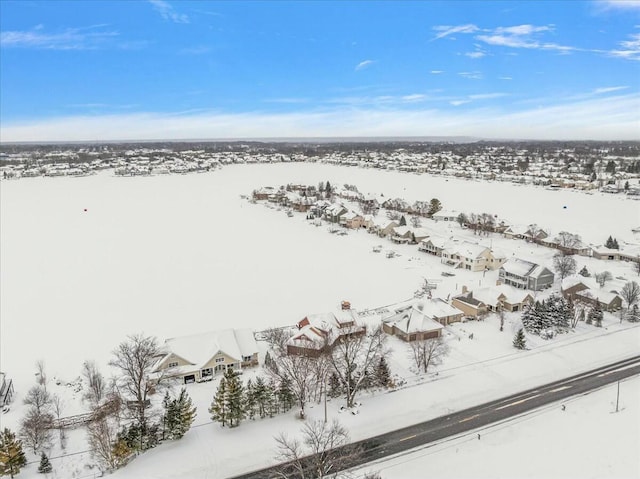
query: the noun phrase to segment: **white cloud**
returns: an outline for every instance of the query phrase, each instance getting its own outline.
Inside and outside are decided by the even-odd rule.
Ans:
[[[508,96],[508,94],[506,93],[495,92],[495,93],[473,94],[472,94],[468,96],[469,98],[474,100],[491,99],[503,97]]]
[[[636,33],[629,35],[630,39],[619,42],[620,49],[612,50],[608,52],[611,56],[620,57],[625,59],[634,60],[640,60],[640,33]]]
[[[513,80],[513,78],[508,76],[501,76],[497,78],[500,80]]]
[[[503,34],[520,36],[525,35],[530,35],[537,32],[551,31],[553,29],[549,26],[535,26],[528,24],[515,26],[507,27],[499,27],[495,29],[495,34]]]
[[[0,45],[5,48],[15,47],[41,49],[60,50],[82,50],[98,48],[103,45],[108,41],[119,35],[117,32],[104,30],[105,25],[97,25],[81,28],[68,28],[61,32],[53,33],[47,33],[43,31],[42,25],[37,25],[34,29],[26,31],[5,31],[0,33]]]
[[[640,10],[640,0],[596,0],[595,3],[596,8],[598,11],[621,10]]]
[[[456,33],[463,33],[468,34],[477,32],[479,29],[476,25],[470,24],[454,26],[436,26],[432,29],[438,32],[433,39],[434,40],[440,39]]]
[[[445,72],[441,70],[431,70],[430,74],[441,74]]]
[[[466,56],[475,59],[484,57],[487,54],[481,51],[476,51],[474,52],[468,52],[463,54]]]
[[[372,65],[375,62],[372,60],[365,60],[356,65],[355,70],[356,71],[358,71],[366,68]]]
[[[459,72],[458,75],[464,78],[470,79],[474,79],[478,80],[483,78],[483,74],[481,72],[477,71],[468,72],[464,71],[466,72]]]
[[[622,90],[630,88],[627,86],[615,86],[613,87],[605,87],[597,88],[593,90],[593,94],[600,94],[613,92]]]
[[[322,110],[276,113],[253,112],[232,114],[213,111],[176,114],[143,113],[119,115],[76,116],[27,122],[1,122],[0,134],[4,142],[27,141],[67,141],[220,138],[342,137],[363,136],[390,136],[455,135],[493,138],[550,139],[636,140],[640,102],[640,94],[596,97],[544,107],[530,107],[509,113],[498,107],[430,109],[390,109],[358,108],[351,106]]]
[[[423,94],[409,94],[411,95],[406,95],[401,97],[401,100],[405,102],[418,102],[423,101],[427,99],[427,96]]]
[[[163,0],[148,0],[153,6],[156,11],[166,20],[181,24],[185,24],[189,23],[189,19],[188,15],[184,14],[177,13],[171,5],[167,1]]]
[[[459,106],[464,104],[471,103],[471,100],[453,100],[449,102],[449,103],[454,106]]]

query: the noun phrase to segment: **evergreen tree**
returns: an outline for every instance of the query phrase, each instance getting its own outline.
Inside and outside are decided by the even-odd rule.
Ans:
[[[7,428],[6,427],[0,435],[0,475],[4,476],[8,475],[12,478],[19,473],[21,468],[27,465],[27,461],[22,446],[22,441],[16,439],[16,435]]]
[[[605,243],[605,247],[613,250],[614,244],[612,236],[609,236]]]
[[[640,311],[638,307],[638,304],[634,304],[631,308],[628,309],[625,315],[625,318],[630,322],[639,322],[640,320]]]
[[[618,250],[619,250],[619,245],[617,241],[614,237],[613,242],[612,248]]]
[[[282,380],[279,386],[278,393],[278,397],[280,406],[282,411],[288,411],[294,406],[295,402],[295,396],[291,388],[291,383],[289,378],[285,376]]]
[[[245,388],[244,403],[244,408],[248,418],[252,420],[255,419],[255,416],[257,405],[255,393],[255,389],[253,383],[250,378],[247,383]]]
[[[226,379],[226,374],[225,377],[221,378],[219,385],[210,407],[209,412],[213,421],[220,422],[224,428],[228,420],[228,415],[226,403],[227,390]]]
[[[430,217],[432,216],[439,211],[442,210],[442,205],[440,201],[436,198],[432,198],[429,205],[428,216]]]
[[[262,418],[266,417],[268,413],[269,399],[269,394],[267,390],[267,386],[263,378],[260,376],[256,378],[254,386],[254,391],[258,414]]]
[[[406,226],[407,222],[406,224],[406,219],[404,215],[402,215],[399,222],[399,226]]]
[[[384,356],[381,356],[375,371],[376,384],[382,387],[386,388],[391,387],[392,383],[391,375],[389,367]]]
[[[589,277],[591,276],[586,266],[582,266],[584,267],[579,271],[578,275],[579,274],[584,277]]]
[[[271,382],[267,385],[268,398],[267,402],[267,406],[269,417],[274,417],[279,411],[279,406],[278,389],[276,385],[273,381],[269,381]]]
[[[196,416],[196,408],[193,406],[192,401],[187,392],[186,388],[182,388],[180,395],[174,402],[174,408],[176,412],[177,420],[172,432],[173,439],[181,439],[190,428],[194,421]]]
[[[331,376],[329,378],[329,396],[333,398],[339,397],[342,393],[341,383],[336,373],[332,372]]]
[[[513,346],[518,349],[522,350],[526,349],[526,340],[523,329],[521,327],[516,334],[513,340]]]
[[[239,378],[239,374],[229,367],[225,372],[226,385],[225,406],[227,413],[229,427],[234,427],[238,426],[241,420],[245,418],[245,414],[243,406],[244,390],[242,383]]]
[[[603,316],[603,312],[600,303],[596,303],[596,306],[591,310],[589,314],[589,318],[593,323],[596,327],[602,327]]]
[[[171,432],[174,427],[177,420],[177,415],[175,409],[175,403],[171,399],[167,390],[163,399],[163,407],[164,411],[163,420],[163,424],[162,439],[171,439]]]
[[[43,451],[41,455],[40,463],[38,468],[38,472],[41,473],[48,473],[52,472],[52,466],[49,459]]]

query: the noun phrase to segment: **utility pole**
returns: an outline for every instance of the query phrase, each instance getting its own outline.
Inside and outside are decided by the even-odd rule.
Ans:
[[[619,412],[619,401],[620,385],[620,381],[618,381],[617,384],[617,389],[616,406],[616,412]]]
[[[324,423],[327,423],[327,381],[325,377],[324,386]]]

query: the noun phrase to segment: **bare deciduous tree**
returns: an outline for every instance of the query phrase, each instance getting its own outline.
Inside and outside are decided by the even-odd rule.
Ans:
[[[561,253],[557,253],[553,258],[554,268],[559,275],[561,280],[565,278],[570,275],[575,273],[577,265],[576,261],[573,256],[567,255]]]
[[[608,271],[603,271],[603,272],[595,274],[595,278],[596,282],[600,285],[601,288],[605,286],[606,282],[612,280],[613,278],[612,274]]]
[[[640,300],[640,286],[636,281],[632,281],[626,283],[620,292],[621,297],[625,301],[627,305],[627,309],[629,309],[636,303]]]
[[[267,368],[268,374],[279,382],[281,382],[285,379],[289,381],[291,389],[295,397],[302,417],[304,417],[306,404],[310,399],[315,388],[323,384],[324,378],[320,378],[316,377],[317,361],[324,360],[304,355],[289,355],[285,353],[275,358],[273,362]]]
[[[117,420],[112,417],[103,417],[99,419],[91,422],[87,426],[88,441],[92,454],[98,461],[102,470],[107,471],[115,469],[118,465],[118,457],[114,452],[114,443],[116,442],[119,425]]]
[[[441,337],[415,341],[409,343],[411,358],[413,359],[417,369],[425,374],[430,366],[440,364],[449,351],[449,347],[448,346]]]
[[[413,216],[410,218],[410,222],[411,224],[414,228],[418,228],[422,226],[422,221],[420,217],[421,216]]]
[[[277,451],[276,460],[282,463],[277,472],[275,477],[286,478],[296,477],[302,479],[313,479],[347,477],[342,471],[353,465],[362,452],[358,446],[349,446],[349,435],[346,429],[335,420],[330,424],[319,421],[307,422],[302,429],[302,440],[293,439],[281,434],[275,438],[277,445]]]
[[[154,378],[150,378],[153,367],[162,354],[155,337],[139,335],[129,336],[127,340],[121,343],[113,353],[115,358],[108,363],[120,370],[121,375],[116,382],[117,387],[128,399],[132,399],[130,405],[136,420],[142,432],[141,436],[145,435],[147,428],[147,419],[146,412],[150,395],[164,384],[168,379],[162,372],[158,372]]]
[[[572,250],[579,247],[582,243],[582,239],[579,235],[570,233],[565,231],[561,231],[554,239],[555,243],[562,249],[568,250]]]
[[[354,329],[353,334],[347,335],[335,343],[332,352],[329,356],[332,367],[346,394],[347,407],[353,407],[356,395],[367,378],[367,374],[373,370],[384,350],[386,336],[383,332],[381,327],[359,334]]]
[[[41,359],[36,362],[36,369],[37,383],[41,386],[46,390],[47,381],[47,377],[45,368],[45,364],[44,360]]]
[[[51,430],[53,421],[53,417],[51,413],[44,410],[38,410],[33,404],[27,412],[21,423],[20,435],[26,445],[32,448],[35,455],[41,449],[49,447],[51,443]]]
[[[106,383],[104,378],[98,369],[94,361],[84,361],[82,369],[82,375],[88,386],[88,390],[83,397],[90,402],[93,406],[97,406],[104,399],[106,391]]]
[[[52,397],[44,387],[39,385],[37,385],[30,388],[25,397],[23,403],[29,405],[35,409],[38,414],[42,414],[49,411],[51,407],[52,403]]]

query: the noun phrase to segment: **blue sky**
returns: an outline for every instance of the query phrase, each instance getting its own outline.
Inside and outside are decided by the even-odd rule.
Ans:
[[[407,136],[473,136],[493,138],[571,139],[640,139],[640,1],[491,2],[475,1],[419,2],[319,2],[106,1],[0,1],[0,141],[13,141],[223,138]]]

